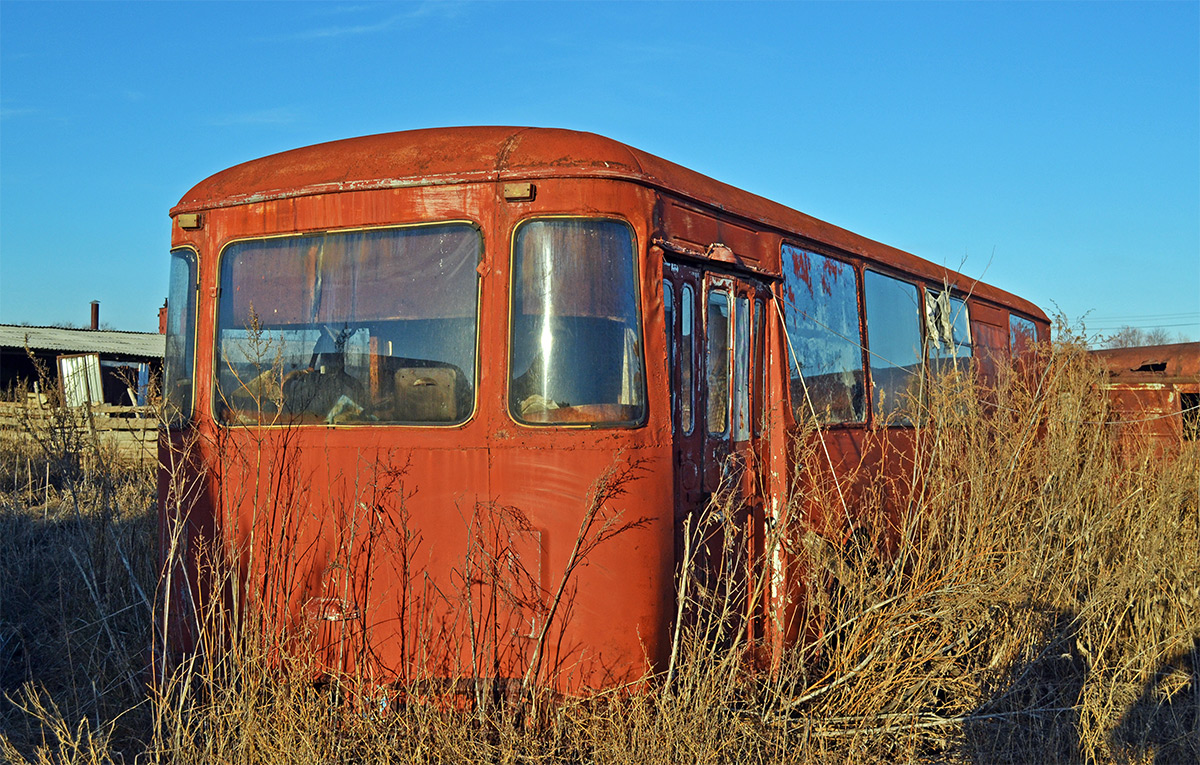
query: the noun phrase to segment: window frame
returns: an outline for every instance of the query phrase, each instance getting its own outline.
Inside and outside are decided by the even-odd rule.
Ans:
[[[167,357],[164,349],[162,377],[164,386],[162,393],[164,424],[168,430],[179,430],[187,428],[195,422],[196,414],[197,367],[199,344],[200,288],[200,258],[198,249],[192,243],[169,248],[169,257],[174,258],[179,253],[189,253],[192,270],[192,308],[189,326],[191,335],[187,348],[190,352],[189,369],[189,405],[186,412],[181,410],[177,418],[168,417],[167,366]],[[167,311],[167,331],[164,338],[164,343],[169,336],[171,307],[168,302]]]
[[[915,291],[915,312],[912,317],[916,323],[918,340],[916,364],[919,368],[920,383],[923,387],[928,364],[926,347],[928,342],[925,324],[925,296],[927,284],[918,277],[889,269],[884,264],[872,263],[864,265],[860,284],[863,338],[863,344],[866,356],[866,367],[869,414],[868,419],[873,429],[912,427],[916,426],[916,421],[907,417],[887,417],[878,411],[874,368],[870,365],[872,357],[887,360],[885,356],[877,354],[870,343],[870,319],[867,300],[867,274],[871,273],[909,286]],[[887,361],[892,368],[899,369],[904,367]]]
[[[256,236],[242,236],[230,239],[222,243],[214,264],[217,281],[216,297],[211,301],[212,341],[208,348],[212,354],[211,372],[209,376],[209,401],[208,414],[217,425],[224,428],[279,429],[298,428],[321,429],[350,428],[406,428],[438,430],[451,430],[465,428],[478,418],[480,407],[480,388],[482,369],[480,354],[483,323],[482,304],[484,280],[478,269],[485,260],[488,247],[486,229],[477,221],[466,217],[427,221],[420,221],[373,226],[352,226],[292,231]],[[395,230],[404,230],[449,225],[466,225],[478,233],[479,253],[476,268],[474,342],[473,349],[474,361],[471,408],[467,416],[460,421],[442,423],[434,422],[372,422],[368,421],[331,423],[309,422],[231,422],[222,418],[218,410],[221,399],[219,392],[218,350],[221,330],[219,323],[222,297],[220,279],[230,248],[243,243],[284,239]]]
[[[818,423],[820,428],[868,428],[871,422],[871,381],[868,370],[870,354],[867,347],[864,282],[865,263],[847,253],[843,253],[821,243],[784,239],[779,246],[781,272],[786,266],[786,248],[791,248],[837,262],[849,268],[854,278],[854,313],[857,324],[857,339],[851,342],[857,349],[863,388],[863,417],[857,420],[842,420]],[[785,383],[788,413],[794,422],[800,422],[795,416],[797,404],[791,397],[791,370],[793,347],[788,335],[786,299],[784,295],[776,293],[771,298],[781,301],[783,314],[780,318],[787,353],[784,361]],[[782,275],[778,283],[780,289],[786,289],[787,283],[786,275]],[[807,402],[799,403],[807,408]]]
[[[1012,360],[1021,356],[1024,351],[1032,351],[1039,341],[1039,336],[1037,322],[1028,317],[1011,310],[1007,311],[1009,315],[1008,327],[1009,333],[1009,355]],[[1029,346],[1024,349],[1018,348],[1017,343],[1016,331],[1018,323],[1027,324],[1029,329]]]
[[[504,338],[504,372],[503,407],[509,420],[518,427],[539,431],[557,431],[567,429],[598,430],[631,430],[645,427],[650,420],[651,405],[646,354],[647,333],[645,312],[643,302],[643,255],[637,229],[627,218],[614,214],[545,214],[533,213],[520,218],[513,223],[508,234],[508,283],[506,291],[506,324]],[[642,402],[641,415],[637,420],[588,422],[575,421],[559,422],[528,422],[521,419],[514,413],[511,402],[514,313],[514,295],[518,236],[521,229],[531,223],[557,220],[612,222],[622,225],[629,233],[634,308],[636,313],[634,321],[638,332],[641,398]]]

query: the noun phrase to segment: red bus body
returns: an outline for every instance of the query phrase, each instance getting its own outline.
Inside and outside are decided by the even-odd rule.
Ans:
[[[807,389],[823,403],[826,439],[834,465],[900,471],[910,427],[886,422],[886,377],[912,375],[912,363],[884,362],[883,344],[905,344],[885,312],[908,301],[925,344],[938,293],[970,311],[956,338],[986,376],[996,357],[1049,337],[1048,321],[1038,308],[1003,291],[598,135],[551,129],[480,127],[414,131],[357,138],[303,148],[238,165],[197,184],[172,211],[174,350],[168,350],[167,393],[183,410],[161,441],[164,466],[160,489],[164,548],[177,527],[186,571],[176,578],[177,601],[209,597],[203,550],[237,550],[246,593],[325,653],[336,669],[363,668],[382,681],[526,677],[538,651],[537,680],[571,689],[613,686],[664,668],[670,652],[680,529],[725,480],[737,482],[747,509],[741,523],[751,551],[761,553],[765,529],[781,520],[791,488],[788,436],[797,428],[796,342],[818,350]],[[758,636],[776,650],[797,637],[787,618],[802,583],[784,555],[760,561],[774,583]],[[310,343],[270,387],[228,358],[263,339]],[[348,388],[314,412],[284,416],[291,390],[336,373]],[[584,392],[598,375],[594,399],[523,395],[526,384],[545,384],[551,362],[536,355],[574,343],[554,358],[554,374]],[[810,301],[837,293],[846,303],[838,320],[859,325],[848,351]],[[473,336],[448,358],[435,328],[450,323]],[[437,277],[427,289],[406,280],[402,256]],[[334,347],[363,366],[324,365]],[[825,529],[824,508],[813,508],[805,527]],[[590,344],[597,360],[595,372],[578,368]],[[353,276],[339,276],[335,259],[354,259]],[[542,328],[529,342],[517,327],[528,320]],[[461,252],[475,274],[444,264]],[[175,639],[186,650],[196,635],[180,627]],[[540,345],[526,362],[516,340]],[[605,522],[620,533],[593,545]],[[629,272],[634,284],[622,293],[617,275]],[[561,300],[548,292],[551,283],[571,292]],[[438,308],[453,288],[455,309]],[[597,523],[582,529],[591,507]]]

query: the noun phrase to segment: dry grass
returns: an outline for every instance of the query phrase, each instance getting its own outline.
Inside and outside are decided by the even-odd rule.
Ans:
[[[316,688],[304,657],[277,658],[272,635],[242,629],[229,650],[181,667],[157,682],[149,674],[156,590],[153,475],[119,468],[86,445],[48,437],[34,450],[9,449],[0,464],[0,754],[17,762],[409,762],[483,760],[497,762],[804,762],[889,760],[943,762],[1193,762],[1200,759],[1200,451],[1167,456],[1114,444],[1097,371],[1075,343],[1057,343],[1038,378],[1006,375],[987,405],[952,377],[929,394],[919,420],[919,475],[898,523],[889,524],[879,507],[863,508],[864,528],[876,531],[848,546],[782,525],[765,544],[784,546],[813,572],[814,590],[804,612],[814,638],[771,669],[754,669],[738,614],[766,591],[746,584],[738,556],[727,550],[724,582],[689,570],[680,585],[686,607],[671,668],[642,688],[546,703],[540,693],[488,694],[449,702],[437,693],[387,693],[353,676]],[[729,495],[719,495],[708,516],[696,519],[689,551],[698,559],[720,539],[721,518],[736,517]],[[796,439],[798,460],[817,475],[823,458],[810,434]],[[816,500],[839,506],[832,488],[817,482],[830,495]]]

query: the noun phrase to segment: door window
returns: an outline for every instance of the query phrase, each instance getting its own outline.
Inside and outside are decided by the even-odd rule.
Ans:
[[[694,428],[693,404],[694,400],[694,331],[693,327],[694,301],[694,290],[690,284],[684,284],[681,291],[682,295],[680,309],[680,347],[679,351],[680,367],[680,418],[683,432],[690,435]]]
[[[735,337],[733,407],[733,441],[743,441],[749,439],[750,429],[750,385],[749,380],[750,344],[749,298],[739,295],[736,300],[735,323],[736,333]]]
[[[707,366],[706,370],[708,394],[707,401],[707,432],[714,435],[726,433],[728,428],[729,396],[730,306],[727,293],[721,290],[713,290],[708,294],[707,309]]]

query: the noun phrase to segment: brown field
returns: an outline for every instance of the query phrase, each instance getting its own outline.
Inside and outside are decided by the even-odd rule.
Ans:
[[[1200,458],[1195,442],[1176,455],[1115,441],[1100,376],[1078,343],[1060,340],[1047,354],[1044,374],[1033,380],[1008,373],[984,406],[975,391],[951,378],[930,394],[919,417],[921,477],[908,500],[895,555],[879,556],[877,540],[843,547],[808,533],[774,540],[806,557],[819,583],[807,607],[814,637],[772,670],[752,670],[731,602],[687,576],[679,583],[693,615],[676,635],[679,651],[672,670],[637,687],[584,698],[554,699],[534,688],[518,694],[481,694],[449,705],[432,694],[389,695],[352,676],[314,687],[310,662],[302,654],[271,661],[279,636],[239,620],[223,652],[212,652],[155,681],[149,670],[161,598],[156,579],[155,469],[130,466],[83,435],[67,415],[28,422],[29,437],[0,444],[0,760],[42,762],[488,762],[1096,762],[1183,763],[1200,761]],[[796,439],[800,470],[820,464],[811,439]]]

